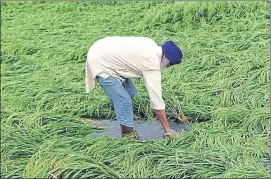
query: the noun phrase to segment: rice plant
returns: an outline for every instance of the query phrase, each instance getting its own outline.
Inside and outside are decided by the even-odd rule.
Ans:
[[[241,177],[264,178],[270,177],[268,165],[270,158],[269,150],[270,146],[270,103],[270,69],[269,65],[270,53],[270,19],[269,2],[116,2],[1,2],[1,128],[1,176],[8,178],[71,178],[102,177],[119,178],[222,178]],[[183,63],[163,71],[162,86],[168,117],[173,117],[190,123],[190,130],[179,135],[176,141],[172,142],[163,140],[145,142],[126,139],[114,140],[103,137],[97,138],[86,137],[87,134],[97,129],[90,120],[95,117],[107,119],[115,119],[114,111],[110,107],[110,102],[100,85],[90,95],[85,95],[84,70],[87,50],[95,40],[112,35],[129,36],[148,36],[160,44],[169,39],[176,41],[184,52]],[[153,110],[149,107],[149,99],[142,79],[134,80],[140,94],[134,98],[134,115],[136,119],[147,120],[155,118]]]

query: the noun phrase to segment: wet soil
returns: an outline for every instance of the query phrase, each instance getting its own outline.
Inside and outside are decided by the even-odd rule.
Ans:
[[[163,128],[159,120],[154,120],[142,121],[136,120],[134,121],[135,125],[135,129],[138,133],[140,137],[141,140],[154,140],[158,139],[163,138]],[[96,126],[99,128],[103,128],[102,130],[98,130],[87,135],[89,137],[96,137],[105,136],[109,138],[117,139],[121,138],[120,126],[118,121],[116,120],[104,120],[98,119],[100,120],[94,120],[94,126]],[[175,120],[168,120],[170,125],[171,129],[175,131],[177,134],[182,131],[187,131],[189,128],[189,124],[179,122]]]

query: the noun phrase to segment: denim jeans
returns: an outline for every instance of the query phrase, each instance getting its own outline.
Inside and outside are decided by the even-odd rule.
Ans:
[[[133,111],[132,100],[131,98],[135,96],[138,93],[132,80],[128,78],[123,82],[123,84],[115,78],[113,77],[104,78],[97,76],[97,79],[100,84],[105,91],[106,94],[109,98],[114,108],[118,122],[124,126],[133,127],[134,127],[133,116]]]

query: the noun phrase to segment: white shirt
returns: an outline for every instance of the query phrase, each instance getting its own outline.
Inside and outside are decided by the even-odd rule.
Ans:
[[[161,77],[161,73],[160,64],[162,56],[162,48],[156,44],[156,42],[149,38],[145,37],[124,37],[114,36],[112,37],[108,37],[99,40],[94,43],[90,48],[87,55],[86,66],[86,92],[89,93],[95,86],[97,82],[96,76],[105,75],[113,76],[120,80],[124,78],[144,78],[146,88],[150,98],[150,102],[151,108],[158,110],[165,109],[165,104],[162,97]]]

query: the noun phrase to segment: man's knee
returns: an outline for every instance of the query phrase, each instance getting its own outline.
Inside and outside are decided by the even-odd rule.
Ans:
[[[115,94],[111,100],[113,101],[113,103],[117,104],[118,102],[118,104],[123,106],[123,107],[127,106],[132,105],[132,100],[129,94],[127,93],[121,93],[117,94],[115,97]]]

